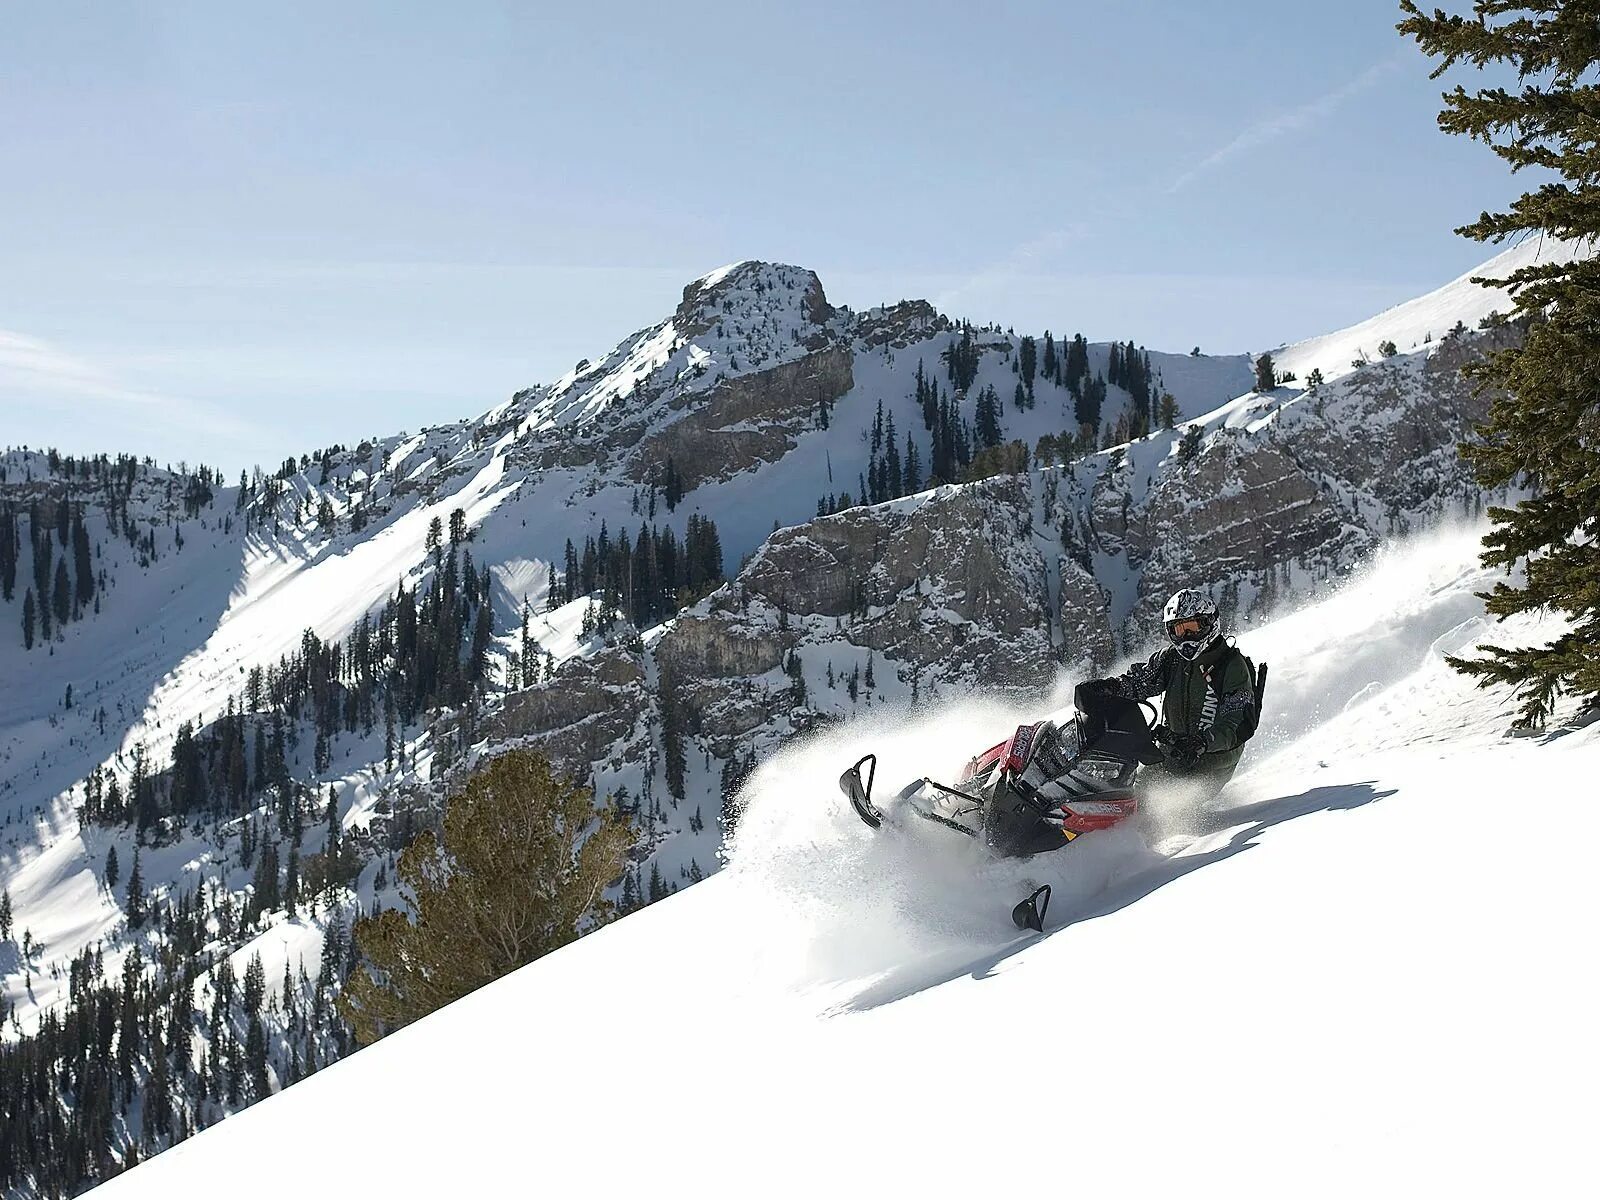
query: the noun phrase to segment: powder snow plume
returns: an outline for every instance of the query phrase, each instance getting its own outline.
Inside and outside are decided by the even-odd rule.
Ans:
[[[1015,944],[1021,936],[1008,919],[1011,906],[1042,882],[1053,888],[1052,912],[1081,912],[1116,883],[1158,865],[1162,857],[1134,827],[1105,831],[1062,854],[996,862],[975,842],[927,823],[890,821],[882,831],[870,831],[853,812],[836,785],[839,773],[869,751],[879,756],[875,795],[884,799],[917,775],[952,780],[968,757],[1006,737],[1016,726],[1040,715],[975,698],[951,702],[912,717],[864,719],[786,749],[752,775],[741,798],[743,812],[729,846],[727,877],[750,907],[763,913],[774,983],[791,988],[826,988],[851,982],[856,990],[837,998],[841,1007],[871,1006],[935,983]]]

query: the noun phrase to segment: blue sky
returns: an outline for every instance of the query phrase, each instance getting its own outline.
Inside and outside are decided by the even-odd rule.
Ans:
[[[147,453],[236,469],[329,444],[474,414],[667,314],[687,280],[726,261],[759,256],[817,269],[832,300],[859,306],[924,295],[955,315],[1170,349],[1255,350],[1343,325],[1444,282],[1492,254],[1450,230],[1519,191],[1493,154],[1436,130],[1439,90],[1419,53],[1396,34],[1394,0],[1076,3],[745,3],[733,4],[25,4],[7,8],[0,58],[0,442]]]

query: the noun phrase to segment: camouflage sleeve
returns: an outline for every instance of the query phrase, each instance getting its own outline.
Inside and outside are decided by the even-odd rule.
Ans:
[[[1148,699],[1166,690],[1167,660],[1172,651],[1163,648],[1144,662],[1136,662],[1122,675],[1111,677],[1105,681],[1107,691],[1111,694],[1134,700]]]
[[[1224,752],[1234,749],[1239,743],[1238,732],[1244,716],[1254,704],[1254,690],[1252,681],[1241,656],[1235,654],[1228,657],[1223,667],[1220,685],[1217,689],[1219,698],[1215,718],[1206,733],[1206,752]]]

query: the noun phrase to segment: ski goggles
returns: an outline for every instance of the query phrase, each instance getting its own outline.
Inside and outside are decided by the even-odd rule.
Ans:
[[[1175,639],[1186,640],[1197,638],[1203,635],[1205,631],[1205,625],[1198,617],[1179,620],[1169,623],[1167,627],[1170,635]]]

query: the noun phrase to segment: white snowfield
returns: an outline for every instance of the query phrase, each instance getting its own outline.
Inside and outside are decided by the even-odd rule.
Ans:
[[[1516,300],[1503,288],[1486,288],[1472,281],[1476,278],[1504,279],[1523,267],[1540,263],[1567,262],[1594,252],[1578,243],[1538,237],[1526,239],[1442,287],[1344,329],[1288,345],[1272,352],[1276,370],[1294,372],[1303,384],[1312,369],[1319,369],[1328,381],[1351,372],[1359,360],[1375,361],[1383,357],[1378,347],[1391,340],[1400,354],[1415,351],[1440,340],[1460,321],[1471,329],[1492,312],[1510,314]]]
[[[294,1171],[326,1194],[448,1197],[607,1192],[640,1185],[659,1195],[845,1195],[1330,1196],[1593,1195],[1600,996],[1593,969],[1600,724],[1558,726],[1539,738],[1505,739],[1511,704],[1450,671],[1441,658],[1483,638],[1548,636],[1548,626],[1488,626],[1477,601],[1476,530],[1451,530],[1390,550],[1336,594],[1249,634],[1245,650],[1272,664],[1267,723],[1234,784],[1212,805],[1156,804],[1139,828],[1117,828],[1027,863],[986,864],[971,845],[933,827],[868,832],[835,790],[836,773],[868,748],[879,751],[885,791],[912,772],[945,773],[1018,716],[972,705],[849,728],[782,753],[754,778],[728,869],[467,998],[106,1184],[107,1199],[200,1194],[224,1178],[237,1197],[281,1194],[282,1172],[238,1170],[270,1147],[295,1147]],[[1007,911],[1034,880],[1056,887],[1046,935],[1018,935]]]

